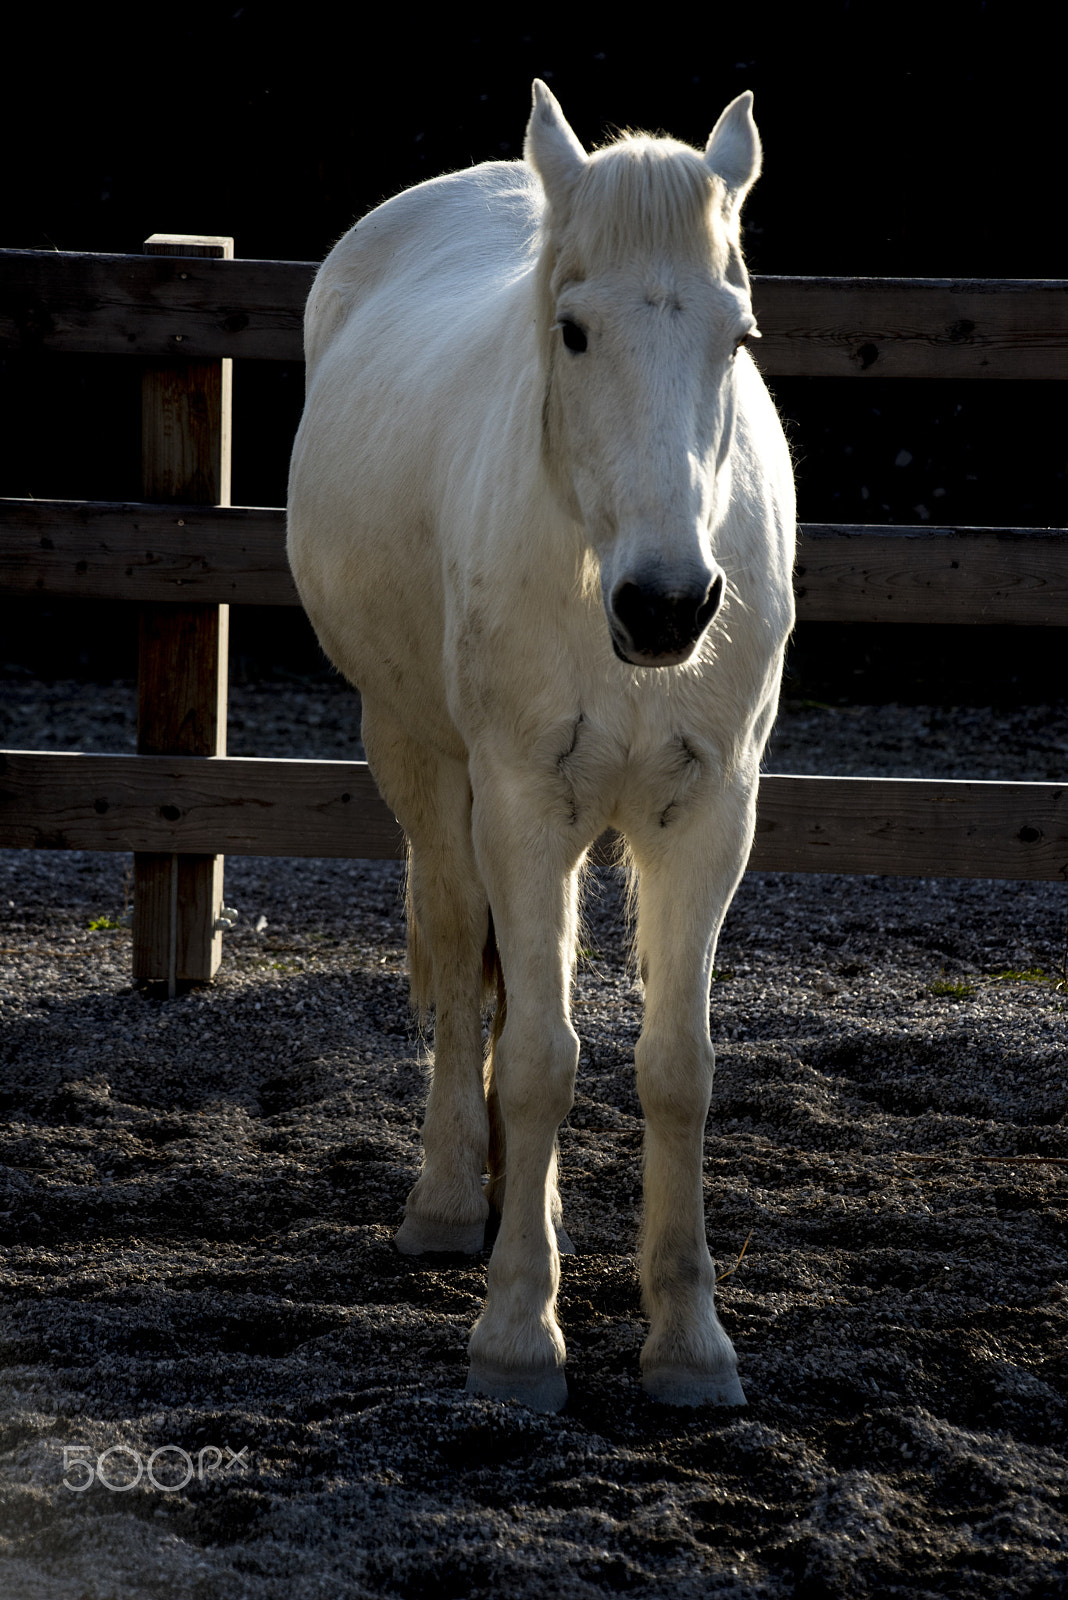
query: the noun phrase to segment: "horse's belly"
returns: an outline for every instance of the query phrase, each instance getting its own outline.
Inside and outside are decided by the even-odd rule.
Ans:
[[[439,573],[416,529],[384,526],[353,505],[351,497],[304,497],[298,476],[290,493],[289,559],[302,601],[324,651],[334,665],[358,688],[365,702],[380,708],[408,729],[414,739],[454,758],[463,758],[467,750],[449,714],[442,663],[443,631]]]

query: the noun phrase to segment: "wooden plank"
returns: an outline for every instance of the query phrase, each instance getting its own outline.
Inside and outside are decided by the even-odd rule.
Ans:
[[[403,834],[377,791],[366,763],[240,758],[203,759],[4,751],[0,756],[0,846],[57,848],[358,858],[401,858]],[[757,831],[749,868],[762,871],[827,872],[1068,881],[1068,786],[1052,784],[765,775],[761,781]]]
[[[298,606],[300,602],[285,556],[285,508],[272,508],[5,499],[0,501],[0,592],[171,604],[192,601],[273,606]]]
[[[177,252],[144,256],[0,250],[0,347],[25,351],[107,353],[174,360],[235,358],[303,361],[303,311],[317,263],[190,258]]]
[[[798,620],[886,623],[1068,625],[1068,530],[803,524],[800,531],[794,581]]]
[[[284,508],[177,506],[69,501],[0,500],[0,591],[170,603],[196,600],[262,605],[300,605],[285,555]],[[999,622],[1051,627],[1068,624],[1068,530],[801,524],[795,580],[800,620],[982,624]]]
[[[180,758],[3,751],[0,755],[0,844],[6,847],[155,851],[163,854],[195,852],[316,857],[398,858],[404,855],[403,835],[391,812],[381,799],[366,763],[243,758]]]
[[[138,690],[138,753],[220,757],[225,754],[229,606],[184,603],[145,605],[140,610]],[[142,386],[142,487],[146,500],[227,505],[230,498],[232,361],[220,360],[145,363]],[[154,851],[134,855],[133,977],[138,984],[165,985],[170,996],[182,985],[211,980],[221,958],[222,858],[213,853],[170,859]],[[154,234],[145,244],[147,255],[189,260],[233,258],[233,239]]]
[[[1068,376],[1068,281],[757,277],[753,281],[753,304],[763,338],[751,348],[761,370],[774,376],[974,379],[978,378],[1057,379]]]
[[[1068,786],[1052,784],[764,775],[761,782],[756,835],[749,868],[764,871],[857,873],[912,876],[1055,880],[1068,882]]]
[[[763,337],[753,352],[768,375],[976,378],[1059,378],[1068,375],[1068,280],[993,280],[753,277],[753,298]],[[208,358],[303,360],[302,315],[317,263],[264,261],[210,261],[12,250],[0,251],[0,348]]]

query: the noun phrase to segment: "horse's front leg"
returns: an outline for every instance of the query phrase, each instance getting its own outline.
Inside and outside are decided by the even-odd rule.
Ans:
[[[572,1105],[579,1044],[568,1015],[577,928],[577,867],[584,851],[567,826],[538,814],[528,795],[536,786],[496,773],[475,774],[474,837],[482,877],[488,891],[507,990],[507,1018],[494,1050],[494,1077],[505,1144],[504,1197],[500,1227],[488,1269],[486,1306],[471,1336],[468,1391],[518,1401],[542,1410],[558,1410],[567,1399],[564,1341],[554,1313],[559,1277],[555,1156],[557,1129]]]
[[[714,1303],[715,1272],[706,1241],[703,1188],[703,1143],[715,1061],[709,1030],[709,995],[715,946],[722,921],[749,854],[755,793],[740,785],[721,796],[714,808],[627,832],[639,869],[638,951],[645,988],[645,1017],[636,1052],[637,1083],[645,1120],[645,1204],[641,1252],[642,1293],[651,1328],[641,1355],[643,1388],[654,1398],[676,1405],[744,1405],[734,1349],[718,1318]]]

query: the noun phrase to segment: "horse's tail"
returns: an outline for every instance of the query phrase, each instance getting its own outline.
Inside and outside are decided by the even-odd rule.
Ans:
[[[489,1181],[486,1193],[491,1205],[498,1212],[502,1204],[505,1169],[505,1136],[495,1078],[495,1058],[497,1046],[506,1022],[506,990],[504,974],[494,930],[493,917],[490,911],[486,941],[483,952],[483,1003],[496,1002],[490,1035],[486,1048],[484,1066],[484,1080],[489,1126],[489,1140],[487,1158]]]
[[[405,891],[410,1002],[422,1026],[425,1022],[434,1002],[433,961],[431,952],[422,934],[412,891],[410,856]],[[505,982],[491,914],[489,912],[486,938],[482,955],[482,994],[484,1006],[495,1005],[490,1049],[496,1042],[504,1026],[506,1005]]]
[[[486,1006],[492,1002],[495,1006],[489,1049],[491,1053],[502,1033],[506,1017],[506,989],[503,969],[496,940],[492,914],[489,912],[487,934],[482,960],[483,1001]]]
[[[409,999],[421,1029],[425,1027],[433,1001],[433,962],[431,953],[421,933],[412,887],[411,849],[409,844],[405,891],[405,908],[409,978]]]

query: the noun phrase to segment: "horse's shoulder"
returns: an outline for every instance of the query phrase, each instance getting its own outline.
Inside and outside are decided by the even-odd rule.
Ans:
[[[307,359],[312,366],[354,306],[387,282],[393,290],[431,277],[442,283],[454,266],[490,267],[528,249],[536,233],[541,205],[541,190],[535,175],[524,162],[490,162],[424,182],[399,194],[369,212],[339,240],[318,271],[304,316]]]

